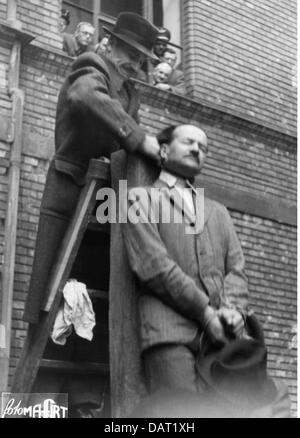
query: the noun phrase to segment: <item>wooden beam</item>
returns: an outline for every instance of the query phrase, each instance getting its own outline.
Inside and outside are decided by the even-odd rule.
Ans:
[[[153,13],[153,0],[143,0],[143,16],[148,20],[153,23],[154,14]]]
[[[17,6],[18,0],[8,0],[7,5],[7,21],[11,26],[21,30],[22,26],[22,22],[17,19]]]
[[[8,384],[10,354],[11,336],[12,317],[14,282],[17,228],[20,174],[23,135],[22,131],[23,121],[24,93],[18,88],[19,82],[19,77],[21,42],[16,41],[12,49],[11,56],[9,79],[9,91],[12,98],[12,119],[14,128],[11,140],[12,142],[8,180],[8,196],[5,226],[4,258],[2,274],[3,278],[2,285],[2,295],[1,324],[5,331],[5,345],[0,350],[0,391],[6,391]]]
[[[94,44],[95,46],[98,42],[99,38],[99,27],[100,29],[99,23],[99,19],[101,4],[101,0],[93,0],[93,25],[95,29],[94,40]]]
[[[84,374],[84,375],[88,374],[107,375],[109,372],[109,365],[105,363],[76,362],[65,361],[46,359],[41,360],[40,368],[47,370],[50,370],[54,372],[65,372],[75,374]]]

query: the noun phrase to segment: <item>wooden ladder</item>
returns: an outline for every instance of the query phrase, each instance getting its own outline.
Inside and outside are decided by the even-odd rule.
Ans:
[[[85,185],[81,191],[77,207],[66,233],[50,278],[46,302],[40,314],[39,322],[35,324],[30,324],[26,340],[15,373],[12,385],[11,392],[16,393],[25,393],[29,394],[32,390],[39,368],[48,370],[82,374],[99,374],[107,375],[110,367],[105,363],[91,363],[83,362],[77,363],[66,361],[43,359],[44,351],[61,302],[63,289],[69,277],[85,232],[90,226],[98,229],[102,226],[96,223],[92,214],[96,206],[96,193],[100,188],[109,186],[110,178],[110,164],[104,161],[92,159],[90,162]],[[91,298],[108,300],[108,291],[88,290]]]

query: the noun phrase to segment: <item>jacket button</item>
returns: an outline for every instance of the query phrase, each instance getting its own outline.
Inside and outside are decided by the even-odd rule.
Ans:
[[[127,135],[126,130],[126,129],[127,128],[124,127],[120,128],[120,134],[124,137]]]

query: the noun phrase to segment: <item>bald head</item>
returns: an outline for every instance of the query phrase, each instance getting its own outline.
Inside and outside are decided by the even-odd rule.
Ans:
[[[172,68],[168,63],[164,62],[160,63],[155,67],[153,74],[154,82],[157,83],[167,83],[170,76],[172,72]]]

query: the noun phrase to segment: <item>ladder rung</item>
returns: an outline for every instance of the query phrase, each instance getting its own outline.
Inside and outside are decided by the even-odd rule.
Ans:
[[[103,224],[99,223],[95,217],[93,216],[92,215],[89,219],[89,222],[87,226],[87,229],[92,231],[95,232],[100,232],[109,234],[110,232],[110,225],[109,223]]]
[[[71,373],[86,374],[100,374],[107,375],[109,372],[109,368],[108,364],[104,363],[75,362],[46,359],[42,359],[40,364],[40,368],[45,370],[45,369],[53,371],[62,371]]]
[[[93,298],[99,299],[106,300],[104,301],[108,300],[108,291],[92,289],[89,289],[87,290],[90,297],[90,298],[95,299]]]

